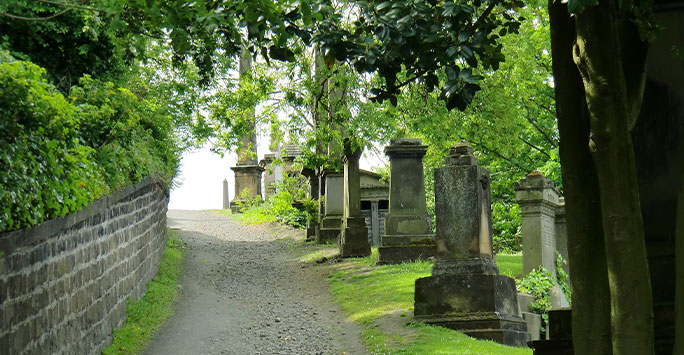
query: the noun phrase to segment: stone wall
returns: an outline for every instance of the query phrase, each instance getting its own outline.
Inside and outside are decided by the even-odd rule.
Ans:
[[[33,228],[0,234],[0,295],[0,354],[99,354],[111,341],[111,332],[124,323],[127,298],[136,299],[144,294],[146,284],[156,273],[165,246],[166,214],[168,202],[168,187],[158,179],[149,177],[138,185],[125,188],[94,202],[80,211],[62,218],[45,222]]]

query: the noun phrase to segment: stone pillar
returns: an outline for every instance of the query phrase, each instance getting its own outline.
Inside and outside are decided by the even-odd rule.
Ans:
[[[313,200],[319,200],[319,178],[315,170],[307,168],[302,168],[301,174],[308,179],[309,189],[308,193],[310,198]],[[307,220],[307,225],[306,240],[311,241],[316,239],[316,229],[318,225],[318,218]]]
[[[552,181],[548,179],[541,173],[536,171],[529,174],[526,178],[515,184],[516,200],[520,206],[522,219],[523,253],[523,275],[542,266],[552,274],[552,278],[556,280],[556,257],[555,253],[557,249],[556,228],[556,214],[559,208],[559,192]],[[569,303],[557,284],[551,289],[551,307],[555,309],[568,307]]]
[[[229,188],[227,179],[224,179],[223,182],[222,208],[224,209],[228,209],[230,208],[229,197]]]
[[[254,111],[250,113],[252,120],[252,125],[250,134],[243,137],[240,141],[238,148],[238,158],[237,165],[231,168],[235,174],[235,192],[234,197],[230,204],[232,212],[239,213],[239,204],[242,200],[243,192],[247,190],[247,197],[252,198],[261,197],[261,175],[264,170],[257,161],[256,128],[254,122]],[[243,75],[251,70],[251,57],[248,51],[244,49],[241,54],[239,64],[239,74]]]
[[[516,287],[513,279],[499,274],[492,253],[489,173],[479,166],[472,149],[467,143],[463,142],[454,146],[446,160],[446,166],[435,170],[435,204],[437,228],[436,241],[438,253],[431,277],[417,279],[415,285],[414,313],[416,321],[438,325],[457,330],[473,337],[492,340],[504,344],[516,346],[526,346],[528,335],[525,322],[519,315]]]
[[[340,253],[343,258],[348,257],[363,257],[371,254],[370,245],[368,241],[368,230],[365,222],[365,218],[361,215],[360,196],[360,185],[359,162],[362,150],[358,149],[354,150],[347,146],[345,141],[345,154],[343,158],[344,168],[344,219],[340,236]]]
[[[336,172],[324,172],[324,178],[325,182],[324,215],[320,224],[319,234],[317,236],[317,242],[321,243],[332,242],[336,242],[339,237],[341,229],[344,210],[344,175]]]
[[[526,178],[515,184],[516,200],[520,207],[522,219],[523,253],[523,275],[542,266],[547,270],[552,273],[555,279],[556,224],[555,219],[559,201],[559,193],[552,181],[547,179],[539,172],[532,172]]]
[[[379,201],[371,201],[371,232],[372,230],[371,237],[371,242],[373,246],[378,246],[380,242],[380,229],[379,223],[380,219],[379,212]]]
[[[379,263],[397,263],[435,256],[434,234],[432,234],[431,219],[427,213],[422,159],[427,151],[427,146],[423,145],[421,139],[409,138],[392,140],[390,145],[385,148],[385,153],[390,159],[390,179],[389,212],[385,222],[385,232],[381,239],[379,249]]]
[[[559,204],[556,210],[555,223],[556,249],[567,262],[568,260],[568,255],[567,234],[566,223],[565,202],[563,197],[559,197]],[[569,264],[570,263],[566,263],[562,268],[570,275]]]

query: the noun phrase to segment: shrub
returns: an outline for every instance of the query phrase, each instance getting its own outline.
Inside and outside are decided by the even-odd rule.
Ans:
[[[522,223],[519,206],[515,204],[496,202],[492,204],[493,249],[497,253],[513,253],[520,252],[522,244],[521,227]]]
[[[60,217],[78,210],[95,199],[121,186],[138,182],[148,175],[157,174],[170,183],[177,171],[180,155],[171,117],[151,103],[109,83],[96,81],[86,76],[67,98],[45,79],[45,70],[29,62],[16,61],[10,62],[4,58],[0,60],[0,232],[28,227],[46,220]]]

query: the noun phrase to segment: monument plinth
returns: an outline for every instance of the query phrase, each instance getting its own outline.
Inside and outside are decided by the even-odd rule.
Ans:
[[[427,151],[427,146],[423,145],[421,139],[409,138],[403,138],[391,141],[390,145],[385,148],[385,153],[390,159],[390,178],[389,211],[385,223],[385,232],[381,239],[378,251],[379,255],[379,263],[397,263],[435,256],[434,234],[432,232],[431,219],[427,213],[422,159]]]
[[[491,340],[504,344],[516,346],[525,346],[528,339],[526,323],[519,315],[516,289],[514,279],[498,274],[492,251],[490,193],[490,177],[486,169],[479,167],[471,147],[463,142],[454,146],[446,160],[446,167],[435,169],[435,198],[437,259],[432,271],[432,276],[416,280],[414,312],[416,321],[438,325],[457,330],[474,337]]]
[[[366,225],[365,218],[361,215],[360,198],[360,182],[359,161],[361,154],[361,149],[353,149],[345,140],[345,154],[343,158],[344,168],[344,220],[341,231],[340,238],[340,253],[342,257],[363,257],[371,254],[370,245],[368,239],[368,230]]]

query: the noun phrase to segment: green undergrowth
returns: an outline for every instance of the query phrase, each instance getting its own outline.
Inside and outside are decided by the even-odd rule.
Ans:
[[[121,354],[139,354],[152,339],[155,333],[172,314],[174,305],[178,295],[178,283],[181,272],[183,256],[181,242],[173,231],[167,229],[167,237],[166,248],[159,266],[159,270],[154,279],[147,283],[147,292],[141,299],[128,303],[126,310],[127,319],[124,325],[113,333],[113,339],[110,346],[101,352],[106,355]]]
[[[449,329],[417,323],[412,323],[415,279],[431,275],[432,261],[421,261],[396,265],[388,265],[376,266],[377,258],[377,251],[374,247],[371,257],[345,260],[330,267],[329,279],[333,295],[344,311],[347,317],[362,326],[365,345],[371,354],[527,354],[533,353],[530,349],[516,348],[502,345],[489,341],[475,339]],[[500,273],[507,275],[516,275],[520,273],[521,255],[500,255]],[[321,252],[317,251],[303,258],[310,258]]]

